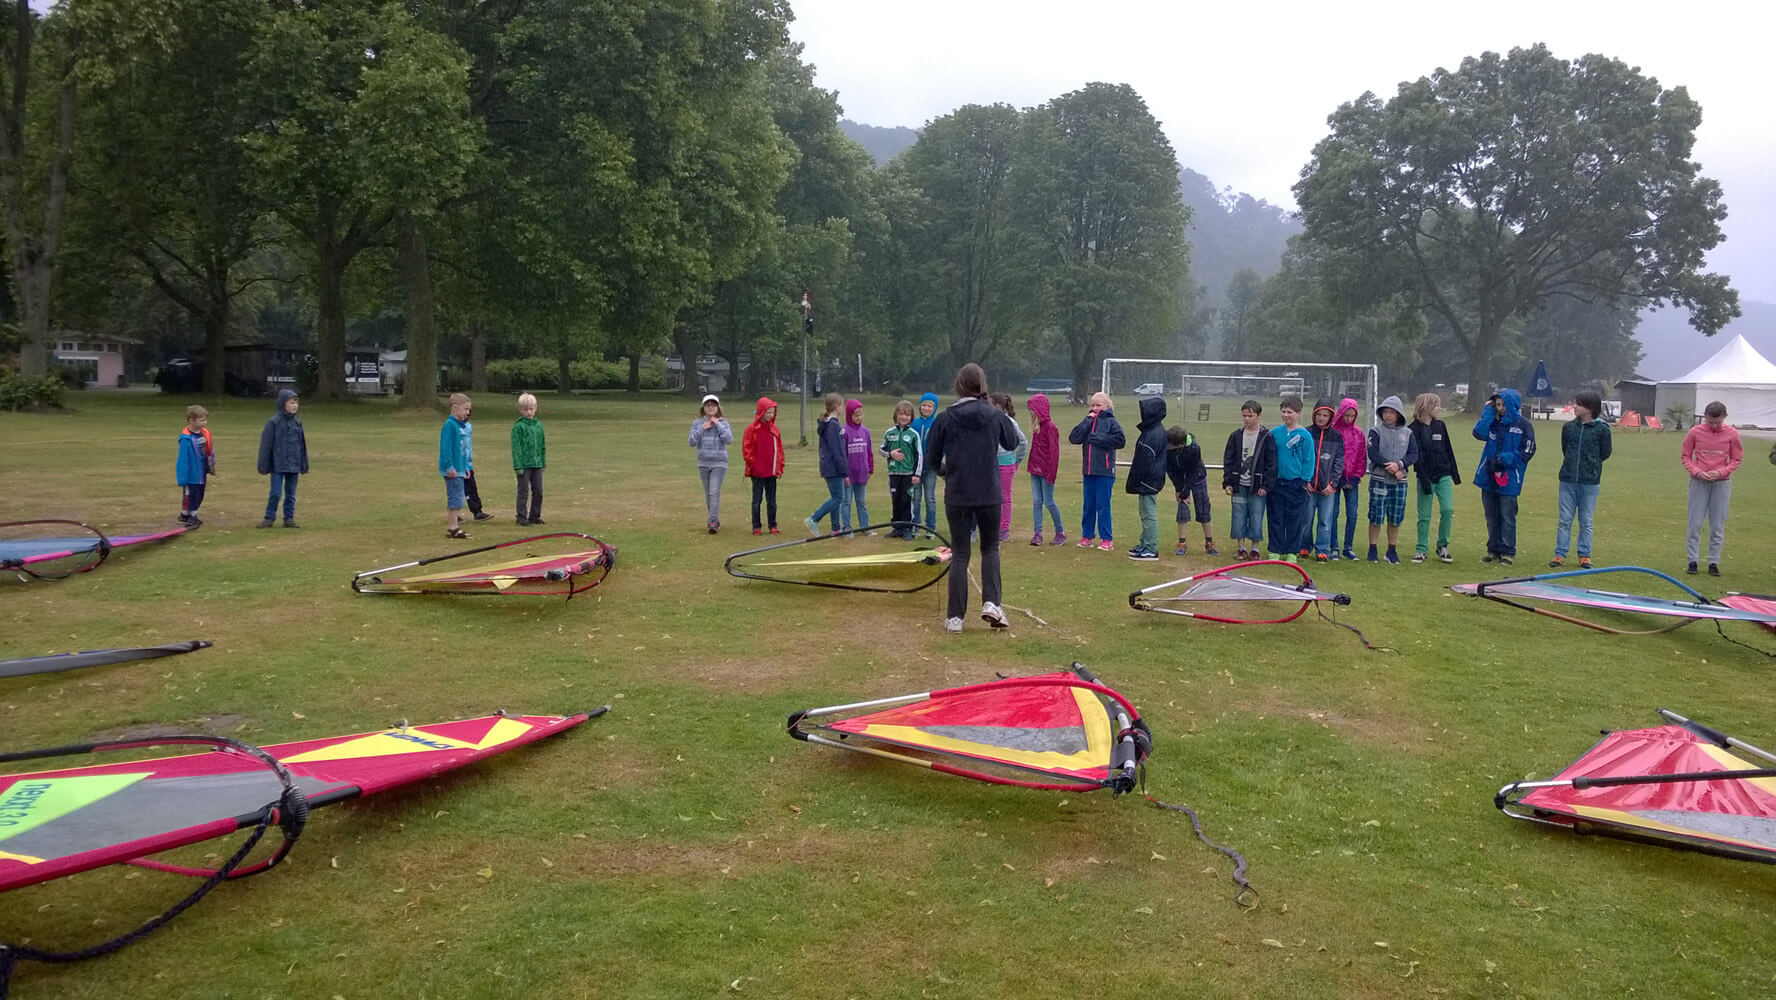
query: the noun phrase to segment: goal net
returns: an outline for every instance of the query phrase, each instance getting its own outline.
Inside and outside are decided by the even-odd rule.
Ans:
[[[1377,405],[1378,378],[1376,365],[1293,362],[1265,362],[1108,358],[1102,364],[1102,386],[1119,412],[1134,412],[1139,397],[1162,394],[1168,402],[1168,422],[1211,421],[1224,424],[1238,422],[1241,403],[1250,398],[1263,404],[1265,424],[1274,424],[1280,398],[1293,394],[1304,398],[1304,424],[1316,398],[1354,398],[1360,405],[1359,426],[1369,428]]]

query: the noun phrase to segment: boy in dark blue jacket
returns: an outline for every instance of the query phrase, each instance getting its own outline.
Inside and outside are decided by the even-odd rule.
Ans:
[[[260,474],[269,476],[270,490],[264,517],[257,527],[268,528],[273,525],[280,495],[283,499],[283,525],[287,528],[297,528],[294,515],[298,477],[309,470],[304,429],[296,415],[299,407],[299,398],[293,390],[283,389],[278,393],[276,414],[263,427],[256,468]]]
[[[1528,463],[1536,452],[1535,434],[1530,421],[1521,415],[1521,395],[1516,389],[1506,388],[1490,397],[1473,430],[1473,436],[1485,444],[1474,479],[1481,493],[1488,533],[1487,554],[1481,561],[1511,565],[1516,554],[1516,523],[1519,498]]]
[[[1141,399],[1139,404],[1140,420],[1129,473],[1125,482],[1125,492],[1137,496],[1139,517],[1142,526],[1139,542],[1128,553],[1129,558],[1139,560],[1157,559],[1157,495],[1166,483],[1167,432],[1163,425],[1167,410],[1163,397],[1149,396]]]

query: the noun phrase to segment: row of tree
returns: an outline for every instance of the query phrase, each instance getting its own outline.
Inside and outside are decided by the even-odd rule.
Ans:
[[[860,353],[883,381],[928,379],[969,359],[1021,373],[1068,371],[1082,387],[1106,353],[1380,363],[1388,380],[1486,380],[1529,356],[1551,356],[1574,372],[1626,374],[1637,360],[1632,317],[1645,302],[1682,303],[1707,333],[1738,313],[1735,293],[1701,265],[1725,215],[1719,188],[1689,158],[1700,111],[1689,98],[1610,58],[1557,59],[1541,47],[1479,57],[1409,84],[1386,103],[1368,93],[1337,110],[1296,187],[1303,225],[1273,276],[1240,270],[1213,301],[1193,279],[1177,157],[1139,95],[1126,86],[1095,83],[1031,109],[970,105],[926,124],[915,143],[881,169],[838,128],[839,106],[787,38],[788,7],[779,0],[160,0],[66,0],[43,17],[16,0],[4,39],[0,139],[4,232],[26,373],[46,367],[51,326],[130,331],[155,301],[173,304],[204,337],[208,390],[222,389],[224,343],[243,326],[269,318],[313,329],[323,397],[342,396],[348,316],[399,315],[409,356],[408,401],[434,406],[438,327],[466,341],[476,373],[489,355],[554,357],[565,387],[573,361],[596,353],[630,358],[662,350],[751,361],[749,389],[801,355],[800,293],[813,291],[815,355]]]

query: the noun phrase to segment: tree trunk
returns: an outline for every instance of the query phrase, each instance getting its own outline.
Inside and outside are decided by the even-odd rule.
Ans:
[[[405,290],[405,315],[407,358],[406,376],[399,408],[406,410],[433,410],[437,408],[437,349],[434,319],[434,298],[428,270],[426,233],[420,221],[410,215],[403,215],[397,227],[399,265]]]
[[[0,109],[0,197],[8,245],[12,254],[16,297],[21,319],[20,369],[23,375],[41,375],[48,372],[51,342],[49,313],[73,151],[76,81],[73,55],[68,55],[62,67],[57,96],[57,145],[47,164],[48,176],[41,220],[35,232],[26,231],[23,172],[35,165],[27,145],[30,132],[27,107],[31,46],[36,31],[28,0],[16,0],[5,107]],[[77,40],[69,40],[70,53],[79,46]]]
[[[557,359],[558,365],[558,392],[564,396],[572,395],[571,354],[564,348],[558,355]]]
[[[231,313],[231,304],[224,287],[219,301],[214,301],[204,314],[204,364],[203,389],[206,394],[220,396],[226,392],[226,359],[225,348]]]
[[[471,328],[470,351],[470,387],[472,391],[484,393],[488,391],[487,370],[487,351],[490,334],[490,330],[485,322],[476,322]]]
[[[345,327],[344,272],[349,260],[329,238],[317,247],[317,382],[313,395],[320,400],[344,400],[349,396],[344,377],[345,351]]]
[[[632,351],[629,359],[628,383],[627,388],[630,393],[639,393],[640,389],[639,382],[639,351]]]

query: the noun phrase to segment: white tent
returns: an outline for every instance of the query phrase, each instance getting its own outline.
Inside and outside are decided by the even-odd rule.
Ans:
[[[1663,416],[1673,404],[1685,404],[1697,420],[1709,402],[1718,400],[1728,408],[1727,423],[1741,426],[1776,427],[1776,365],[1764,357],[1739,334],[1714,355],[1682,377],[1658,383],[1656,390],[1657,415]]]

